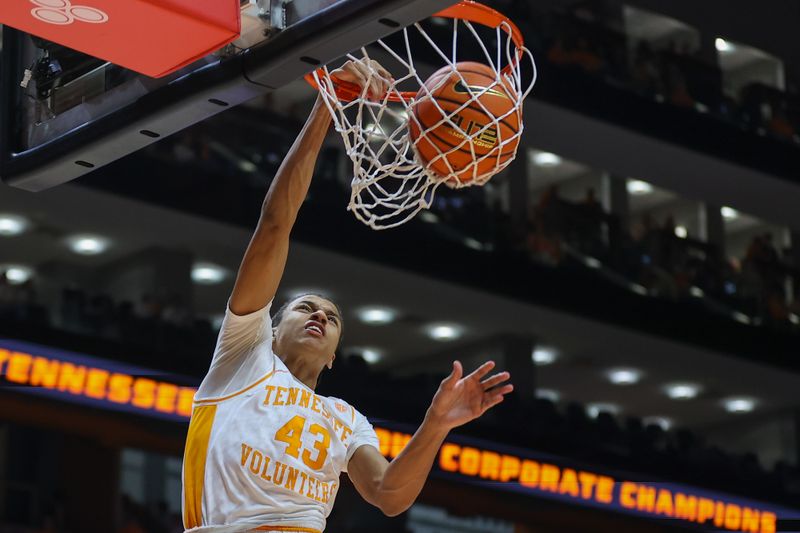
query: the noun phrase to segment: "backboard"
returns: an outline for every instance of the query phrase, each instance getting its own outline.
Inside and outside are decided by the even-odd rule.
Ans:
[[[454,4],[455,0],[241,0],[242,32],[238,40],[166,77],[155,80],[7,27],[3,28],[2,53],[0,60],[0,178],[9,185],[31,191],[43,190],[68,182],[226,109],[280,87],[349,52]]]

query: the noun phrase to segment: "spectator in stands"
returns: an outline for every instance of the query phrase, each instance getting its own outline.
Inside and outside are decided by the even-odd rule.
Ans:
[[[662,88],[661,75],[655,54],[647,41],[640,41],[637,45],[634,53],[631,71],[631,80],[633,88],[646,95],[654,95],[663,92]]]

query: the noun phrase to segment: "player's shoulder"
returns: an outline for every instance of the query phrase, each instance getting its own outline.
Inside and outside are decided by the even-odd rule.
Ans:
[[[331,396],[325,397],[331,407],[332,406],[335,410],[337,415],[355,422],[357,418],[361,413],[351,404],[343,399]]]

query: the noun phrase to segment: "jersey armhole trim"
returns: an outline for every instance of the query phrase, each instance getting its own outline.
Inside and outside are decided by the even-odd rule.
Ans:
[[[265,526],[260,526],[254,529],[254,531],[280,532],[297,533],[322,533],[322,531],[316,529],[298,526],[275,526],[263,525]]]
[[[273,361],[273,367],[271,371],[250,385],[231,394],[225,396],[208,398],[200,400],[196,400],[192,403],[196,405],[204,405],[222,402],[242,394],[259,385],[273,376],[276,370],[276,364],[273,358]],[[276,357],[273,353],[273,357]]]

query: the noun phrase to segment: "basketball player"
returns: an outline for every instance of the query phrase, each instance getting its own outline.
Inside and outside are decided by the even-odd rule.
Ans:
[[[464,378],[461,364],[456,360],[448,377],[443,380],[418,430],[402,452],[390,463],[381,455],[376,434],[367,419],[346,401],[315,395],[314,389],[322,369],[332,367],[343,324],[340,310],[331,300],[311,294],[292,299],[270,319],[270,308],[286,264],[291,229],[307,193],[318,154],[332,119],[322,100],[318,99],[305,125],[280,168],[266,196],[258,225],[244,256],[227,309],[209,371],[197,392],[186,444],[183,469],[183,517],[186,530],[196,532],[230,532],[257,531],[308,533],[322,532],[339,487],[340,472],[346,472],[362,497],[391,517],[408,509],[421,491],[438,450],[450,430],[476,418],[498,403],[512,390],[507,371],[487,377],[495,364],[489,361]],[[378,63],[350,62],[334,73],[340,79],[361,85],[372,97],[385,94],[390,76]]]

